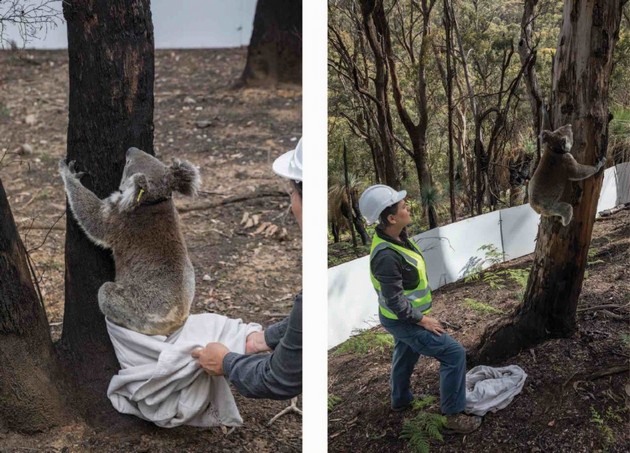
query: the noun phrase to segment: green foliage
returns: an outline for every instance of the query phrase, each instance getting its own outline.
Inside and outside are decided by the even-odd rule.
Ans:
[[[0,118],[5,119],[6,119],[10,118],[11,112],[8,106],[6,106],[6,104],[0,102]]]
[[[525,289],[529,275],[529,271],[526,269],[504,269],[492,272],[488,272],[483,275],[483,281],[489,285],[493,289],[503,289],[507,280],[511,280],[515,283],[519,285],[520,288]]]
[[[333,410],[335,406],[337,406],[342,400],[343,399],[333,394],[329,394],[328,397],[328,410],[329,412]]]
[[[413,409],[418,412],[414,417],[405,421],[401,430],[400,438],[407,440],[412,451],[420,453],[428,453],[430,448],[430,442],[433,440],[443,442],[443,437],[440,431],[446,423],[446,418],[440,414],[426,412],[424,409],[434,403],[435,399],[432,395],[421,400],[416,400],[413,404]]]
[[[604,262],[606,261],[599,259],[594,259],[598,252],[598,250],[594,247],[590,247],[587,253],[587,266],[592,266],[596,264],[606,263]]]
[[[591,416],[590,422],[596,425],[599,431],[602,436],[604,444],[606,447],[614,442],[615,438],[614,433],[608,423],[611,419],[609,417],[600,415],[598,411],[592,406],[590,406]]]
[[[441,200],[441,196],[439,190],[434,186],[422,186],[420,193],[420,197],[422,205],[427,208],[430,207],[437,207]]]
[[[475,311],[483,313],[503,314],[504,312],[501,310],[488,304],[481,302],[471,298],[466,298],[464,302],[466,305]]]
[[[464,273],[465,275],[464,281],[467,283],[478,280],[482,274],[483,268],[497,264],[502,261],[503,255],[494,244],[485,244],[478,248],[478,251],[483,252],[484,258],[475,257],[468,263],[467,268]]]
[[[369,330],[365,330],[353,336],[336,349],[333,354],[338,355],[349,353],[363,355],[373,352],[384,352],[394,346],[394,341],[392,335],[371,329]]]

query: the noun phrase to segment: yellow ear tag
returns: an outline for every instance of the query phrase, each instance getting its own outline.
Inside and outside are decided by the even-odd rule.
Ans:
[[[144,192],[144,189],[141,188],[137,197],[137,198],[136,202],[139,203],[142,196]]]

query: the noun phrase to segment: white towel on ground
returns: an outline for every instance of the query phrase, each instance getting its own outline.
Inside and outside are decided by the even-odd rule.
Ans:
[[[495,412],[508,406],[516,395],[520,393],[522,389],[527,376],[523,369],[516,365],[511,365],[505,367],[495,368],[487,366],[477,366],[471,369],[466,375],[466,407],[465,412],[477,415],[483,416],[489,411]]]
[[[243,423],[227,380],[222,376],[210,376],[202,370],[191,356],[191,351],[210,342],[220,342],[233,352],[244,353],[246,338],[250,333],[262,330],[261,326],[255,323],[245,324],[239,319],[232,319],[216,314],[197,314],[189,317],[183,327],[168,337],[160,335],[151,336],[132,331],[106,320],[108,332],[122,370],[111,379],[107,395],[116,410],[122,413],[131,414],[152,422],[161,427],[173,427],[183,425],[202,427],[219,426],[237,426]]]

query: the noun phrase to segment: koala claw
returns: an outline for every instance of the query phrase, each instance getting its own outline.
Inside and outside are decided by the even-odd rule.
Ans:
[[[78,179],[82,177],[86,174],[85,172],[77,171],[77,167],[76,162],[75,160],[68,162],[68,170],[71,175]]]

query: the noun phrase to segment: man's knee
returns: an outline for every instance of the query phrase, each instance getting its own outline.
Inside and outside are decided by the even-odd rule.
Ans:
[[[465,363],[466,357],[466,350],[460,343],[453,339],[452,338],[445,352],[451,359],[450,361],[453,363]]]

